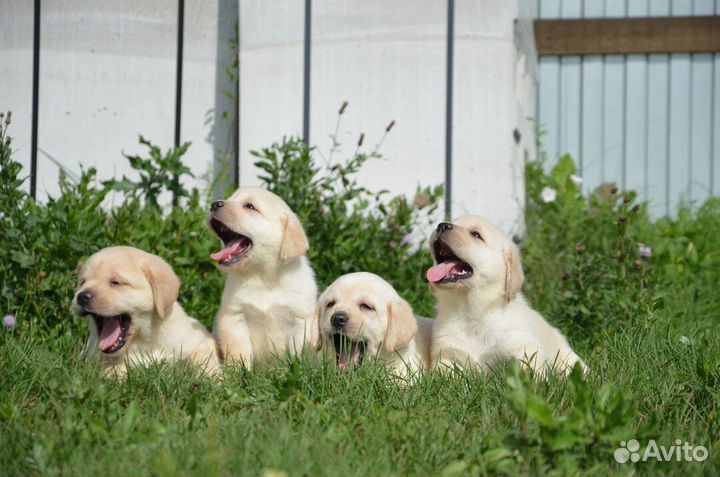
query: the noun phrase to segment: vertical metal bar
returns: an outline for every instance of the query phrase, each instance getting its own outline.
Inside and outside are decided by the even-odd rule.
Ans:
[[[175,147],[180,146],[181,130],[182,83],[183,71],[183,59],[184,37],[184,12],[185,0],[178,0],[177,47],[176,70],[176,87],[175,110],[174,143]]]
[[[601,83],[602,87],[601,94],[601,123],[600,125],[601,129],[600,134],[601,152],[600,156],[601,164],[601,184],[606,181],[605,175],[606,163],[605,152],[606,154],[606,142],[605,138],[606,120],[606,65],[607,59],[606,55],[602,55],[602,66]]]
[[[445,159],[445,213],[446,219],[451,219],[452,207],[452,142],[453,136],[452,132],[453,120],[453,77],[454,55],[454,40],[455,4],[454,0],[448,0],[447,27],[446,79],[446,126]]]
[[[650,77],[649,70],[650,58],[649,54],[645,54],[645,107],[644,116],[645,130],[644,141],[645,145],[644,164],[644,184],[643,189],[644,193],[643,198],[645,201],[649,201],[649,152],[650,146],[649,123],[650,118],[649,111],[650,94],[649,93]],[[649,10],[647,14],[649,17]]]
[[[623,55],[623,90],[622,95],[623,99],[622,128],[622,137],[621,141],[622,145],[622,162],[621,185],[621,189],[625,190],[627,183],[627,165],[628,161],[627,152],[627,118],[628,110],[627,106],[628,94],[628,55]]]
[[[606,179],[605,171],[606,169],[606,142],[605,138],[606,122],[606,77],[607,55],[603,54],[602,57],[602,66],[601,83],[602,87],[601,96],[601,119],[601,130],[600,134],[601,150],[600,158],[601,162],[601,183],[605,183]],[[603,4],[603,11],[602,16],[603,18],[607,17],[607,0]]]
[[[562,109],[563,103],[563,94],[564,90],[563,85],[563,70],[564,56],[557,56],[557,63],[558,75],[557,100],[558,104],[557,113],[556,151],[557,159],[563,156],[563,126],[562,128],[563,120],[563,113]],[[560,19],[564,18],[563,9],[563,2],[559,2],[558,17]]]
[[[34,5],[33,56],[32,105],[31,146],[31,160],[30,193],[33,198],[36,198],[38,165],[37,164],[38,142],[38,126],[39,92],[40,39],[41,0],[35,0]]]
[[[312,37],[311,33],[312,21],[312,0],[305,0],[304,36],[304,55],[303,88],[303,140],[306,145],[310,145],[310,104],[311,82],[311,41]]]
[[[688,131],[687,158],[688,175],[687,194],[688,206],[693,207],[693,198],[692,187],[693,182],[692,167],[694,150],[693,143],[694,115],[695,108],[693,103],[694,69],[695,58],[693,54],[689,54],[689,91],[688,106],[689,126]]]
[[[650,79],[649,69],[650,61],[650,55],[645,53],[645,100],[644,98],[645,106],[644,116],[645,130],[644,141],[645,145],[644,150],[644,173],[643,196],[643,201],[649,201],[649,118],[649,105],[650,97],[649,93]],[[651,17],[651,11],[650,2],[649,1],[646,8],[645,17]]]
[[[627,142],[627,118],[628,110],[627,106],[628,94],[628,56],[626,53],[623,57],[623,105],[622,128],[622,184],[621,189],[625,190],[627,186],[627,169],[628,165]],[[625,18],[629,17],[629,4],[628,0],[625,0],[623,15]]]
[[[580,86],[578,131],[579,135],[578,148],[578,158],[576,158],[579,172],[580,177],[584,176],[584,132],[585,134],[584,125],[584,95],[585,83],[584,66],[585,56],[580,56]]]
[[[667,216],[670,216],[671,208],[670,204],[671,200],[670,195],[670,159],[671,161],[670,147],[672,108],[671,94],[672,96],[672,55],[668,54],[667,85],[667,94],[666,98],[667,106],[666,131],[666,152],[665,165],[666,169],[665,184],[665,192],[666,202],[665,207]]]
[[[240,76],[241,72],[240,53],[240,7],[238,2],[236,21],[235,26],[237,42],[235,54],[237,58],[237,70],[234,83],[234,107],[233,146],[233,176],[231,179],[236,187],[240,186],[240,135],[239,131],[240,125]]]
[[[715,87],[716,79],[716,59],[718,56],[716,53],[711,56],[711,92],[710,97],[711,105],[711,109],[710,136],[709,134],[710,146],[710,195],[715,195],[714,172],[714,164],[716,159],[714,156],[714,144],[715,138],[714,134],[716,117],[715,116],[716,111],[715,104],[715,96],[718,92]]]
[[[561,132],[562,128],[562,110],[563,80],[562,57],[557,57],[557,63],[553,66],[557,68],[557,83],[556,96],[558,105],[556,113],[556,131],[553,132],[556,145],[555,157],[550,158],[550,163],[554,166],[558,159],[562,154],[562,145],[561,140],[562,136]]]

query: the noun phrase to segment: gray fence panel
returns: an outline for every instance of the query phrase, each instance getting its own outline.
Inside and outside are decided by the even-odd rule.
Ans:
[[[588,191],[605,182],[611,182],[638,192],[641,199],[649,201],[654,216],[674,213],[681,202],[697,205],[718,192],[720,161],[718,134],[720,113],[718,78],[720,58],[717,54],[654,54],[650,55],[596,55],[580,57],[543,57],[540,61],[537,118],[546,133],[542,140],[550,168],[563,154],[571,154],[579,165]],[[538,18],[580,18],[709,15],[720,13],[720,0],[595,0],[573,1],[540,0],[538,8]]]

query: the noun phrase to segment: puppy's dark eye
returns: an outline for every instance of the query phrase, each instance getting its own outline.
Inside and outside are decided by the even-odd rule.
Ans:
[[[246,203],[244,206],[244,208],[251,210],[257,210],[253,204],[251,203]]]
[[[373,311],[376,309],[370,305],[366,303],[362,303],[359,305],[361,309],[368,311]]]
[[[117,287],[122,285],[124,284],[120,281],[116,279],[112,279],[110,283],[112,285],[110,286]]]
[[[480,233],[476,231],[472,231],[471,233],[470,231],[470,235],[475,238],[481,240],[485,241],[484,240]]]
[[[326,308],[331,308],[335,306],[335,301],[331,301],[327,303]]]

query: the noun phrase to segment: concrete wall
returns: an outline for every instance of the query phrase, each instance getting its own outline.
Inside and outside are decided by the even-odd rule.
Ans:
[[[379,142],[389,121],[397,121],[380,150],[385,159],[370,163],[361,178],[370,188],[412,195],[417,185],[436,185],[445,181],[447,1],[427,0],[361,1],[313,0],[312,14],[310,140],[327,157],[340,103],[350,101],[338,133],[343,146],[332,160],[346,157],[354,148],[360,132],[366,134],[365,149]],[[42,4],[40,82],[38,192],[40,200],[57,193],[58,166],[77,174],[81,165],[98,167],[101,180],[130,172],[120,153],[140,153],[137,137],[140,133],[165,149],[172,145],[174,132],[177,5],[176,0],[93,2],[86,0],[46,0]],[[250,152],[289,135],[299,135],[303,128],[303,56],[304,0],[186,0],[181,140],[194,143],[186,157],[202,188],[218,168],[213,158],[232,159],[235,137],[239,140],[240,180],[242,185],[258,184]],[[535,8],[531,1],[460,0],[456,1],[453,116],[452,121],[452,216],[468,213],[485,215],[513,234],[522,230],[524,157],[533,155],[533,125],[528,120],[534,110],[535,57],[530,17]],[[33,3],[25,0],[3,0],[0,35],[0,109],[13,109],[16,157],[27,165],[30,157]],[[239,91],[235,91],[224,70],[234,57],[228,41],[234,34],[239,9]],[[239,94],[239,128],[223,117],[232,115]]]
[[[365,148],[370,149],[382,138],[386,124],[395,119],[396,125],[381,147],[384,160],[369,164],[363,173],[364,182],[373,189],[388,189],[396,193],[412,194],[418,184],[431,185],[445,182],[447,1],[413,0],[346,2],[314,0],[312,6],[310,141],[328,158],[339,107],[344,100],[350,103],[340,125],[338,137],[343,145],[332,160],[351,154],[361,132],[366,134]],[[535,7],[531,1],[467,0],[456,2],[453,120],[452,216],[468,213],[485,215],[511,233],[521,232],[524,197],[523,166],[526,155],[534,155],[534,129],[529,119],[534,112],[535,58],[531,19]],[[241,184],[258,184],[250,150],[261,148],[285,135],[301,133],[303,126],[303,64],[304,10],[302,2],[267,0],[241,2],[240,83],[240,172]],[[513,141],[513,130],[520,131],[520,144]]]
[[[58,164],[71,174],[77,174],[81,167],[96,167],[102,180],[127,174],[130,170],[121,153],[144,153],[137,141],[140,133],[164,149],[173,145],[175,106],[177,2],[170,0],[154,1],[128,0],[112,2],[92,2],[85,0],[50,0],[42,2],[38,144],[38,199],[57,194]],[[228,135],[233,136],[232,124],[215,116],[216,108],[228,108],[217,91],[226,88],[224,65],[218,72],[218,54],[233,55],[227,49],[227,38],[218,38],[218,30],[227,28],[218,12],[225,2],[198,0],[186,0],[185,35],[181,141],[192,141],[186,160],[198,178],[194,184],[203,187],[213,168],[213,158],[224,146]],[[14,137],[15,157],[29,168],[32,103],[32,67],[33,3],[25,0],[3,0],[0,26],[0,109],[14,111],[10,134]]]

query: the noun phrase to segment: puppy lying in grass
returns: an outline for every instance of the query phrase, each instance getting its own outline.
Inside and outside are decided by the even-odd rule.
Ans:
[[[432,320],[415,316],[409,304],[399,296],[395,289],[382,278],[372,273],[359,272],[344,275],[335,280],[323,293],[319,299],[316,313],[320,336],[319,347],[329,346],[332,341],[338,367],[344,372],[360,366],[366,358],[376,358],[391,367],[394,374],[399,377],[411,377],[421,370],[430,369],[430,350],[432,327]]]
[[[79,286],[73,300],[73,310],[76,315],[87,317],[90,335],[84,350],[84,355],[99,359],[106,375],[125,376],[128,366],[141,365],[156,361],[174,362],[185,359],[195,362],[207,372],[213,374],[218,370],[219,362],[215,341],[202,324],[186,314],[177,300],[181,283],[171,267],[160,257],[135,248],[122,246],[105,248],[92,255],[78,272]]]
[[[315,345],[317,337],[312,325],[317,290],[313,272],[305,255],[309,246],[303,227],[298,218],[281,198],[267,190],[256,188],[240,188],[227,200],[213,202],[209,217],[209,226],[222,242],[222,249],[211,255],[221,270],[227,273],[222,302],[215,322],[214,333],[221,353],[227,362],[240,362],[249,368],[274,356],[286,354],[294,355],[299,353],[306,342]]]
[[[550,367],[567,374],[576,362],[585,369],[584,363],[571,348],[562,333],[546,322],[544,318],[530,307],[520,292],[524,278],[518,248],[508,237],[493,225],[478,217],[466,216],[458,219],[453,223],[440,223],[430,239],[430,246],[435,265],[427,271],[427,278],[438,301],[437,313],[432,348],[433,361],[445,366],[473,366],[490,372],[497,363],[512,358],[522,361],[542,376]]]

